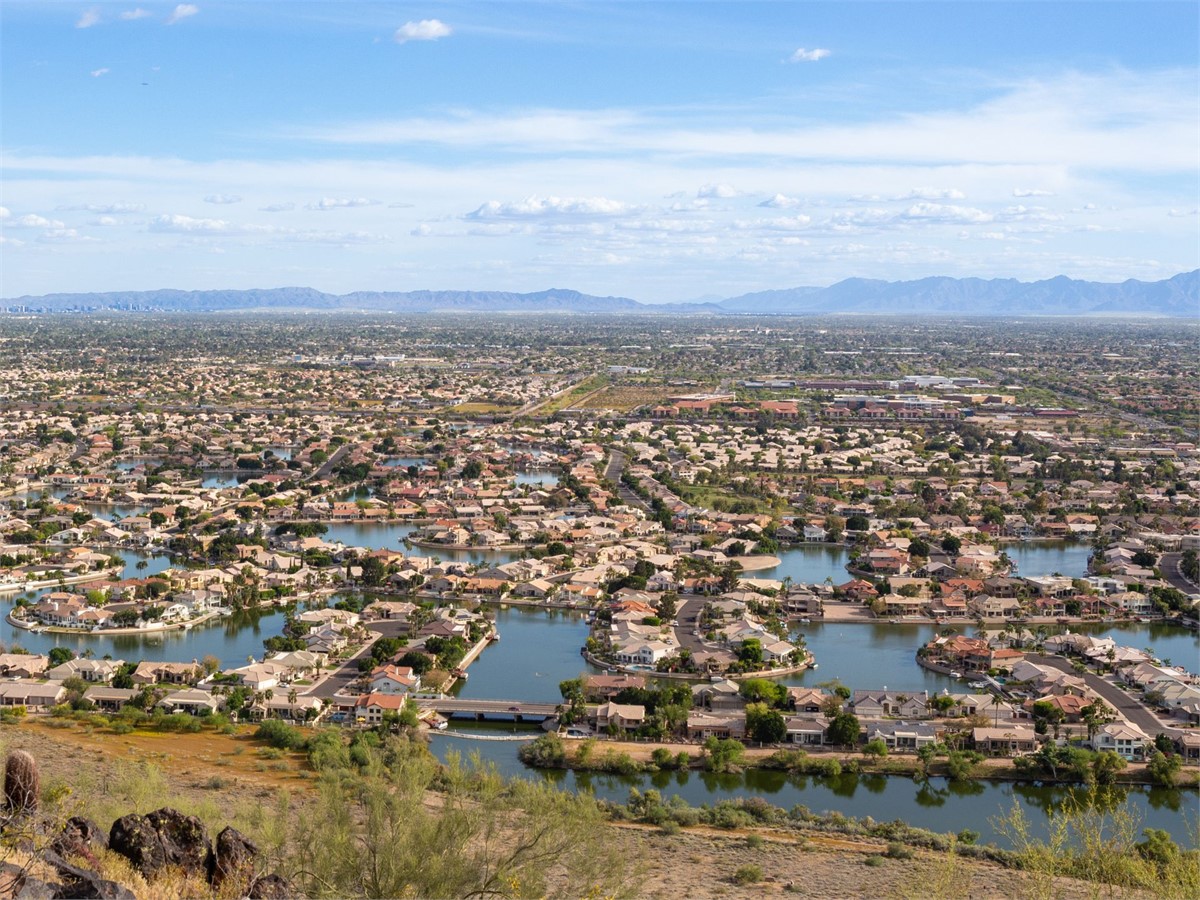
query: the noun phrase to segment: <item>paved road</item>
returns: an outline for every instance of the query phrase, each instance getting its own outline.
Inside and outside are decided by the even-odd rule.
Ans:
[[[543,702],[515,700],[497,700],[443,698],[439,699],[419,699],[415,702],[420,708],[433,709],[440,713],[447,714],[458,712],[462,713],[540,716],[548,717],[555,714],[560,704]]]
[[[355,681],[360,675],[358,664],[359,659],[370,652],[370,647],[380,635],[376,632],[367,644],[362,647],[354,656],[347,660],[337,669],[330,673],[322,680],[308,691],[306,695],[321,698],[330,698],[339,693],[351,693],[348,689],[351,682]]]
[[[351,449],[351,445],[345,444],[340,447],[316,470],[311,474],[307,480],[318,481],[327,478],[334,468]]]
[[[617,487],[618,495],[626,504],[649,512],[649,506],[621,481],[621,475],[627,463],[627,458],[623,453],[615,449],[609,449],[609,460],[604,473],[604,478],[613,482]]]
[[[1119,712],[1122,717],[1135,724],[1151,737],[1163,732],[1173,737],[1179,730],[1164,725],[1156,716],[1131,694],[1122,691],[1109,681],[1098,675],[1090,672],[1082,675],[1088,686]],[[1069,661],[1059,657],[1027,654],[1027,659],[1036,664],[1052,667],[1069,674],[1076,674]]]
[[[1186,579],[1181,572],[1180,566],[1182,559],[1182,553],[1164,553],[1160,559],[1159,568],[1164,579],[1173,587],[1188,595],[1200,593],[1200,587]]]

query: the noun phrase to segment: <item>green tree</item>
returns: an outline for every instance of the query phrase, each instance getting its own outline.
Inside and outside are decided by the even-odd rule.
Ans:
[[[827,737],[830,743],[845,747],[852,747],[858,744],[860,733],[860,724],[857,716],[849,712],[841,711],[834,716],[827,729]]]
[[[745,708],[747,732],[751,739],[760,743],[779,743],[786,739],[787,733],[786,723],[782,714],[763,703],[751,703]]]

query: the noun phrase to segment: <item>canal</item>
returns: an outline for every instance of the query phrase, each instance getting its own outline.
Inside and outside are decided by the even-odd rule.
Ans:
[[[954,782],[938,777],[921,784],[907,777],[876,775],[844,775],[836,777],[798,776],[752,768],[738,775],[718,775],[697,771],[661,772],[628,776],[527,768],[517,757],[519,742],[470,741],[435,733],[430,748],[443,761],[454,753],[465,759],[473,754],[506,776],[531,779],[544,778],[565,790],[590,792],[599,798],[625,802],[631,789],[657,790],[665,797],[678,796],[694,806],[747,797],[761,797],[773,805],[789,809],[799,804],[816,813],[835,812],[859,818],[868,816],[883,821],[898,819],[920,827],[947,834],[969,829],[980,832],[982,843],[1005,844],[993,821],[1019,805],[1043,835],[1049,814],[1074,794],[1072,788],[1025,783],[993,782]],[[1158,828],[1168,831],[1177,842],[1192,845],[1189,829],[1195,825],[1196,792],[1139,787],[1114,788],[1113,803],[1122,804],[1140,821],[1138,828]],[[484,728],[463,725],[461,731],[491,733],[512,732],[512,728]]]

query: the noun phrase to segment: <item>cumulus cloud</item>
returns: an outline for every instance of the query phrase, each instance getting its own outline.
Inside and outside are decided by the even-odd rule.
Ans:
[[[11,217],[11,211],[6,207],[0,206],[0,220],[5,220]]]
[[[106,75],[110,72],[109,68],[104,67],[94,70],[90,72],[91,77],[96,78]]]
[[[393,40],[400,45],[412,41],[432,41],[452,35],[452,30],[449,26],[437,19],[428,19],[417,21],[409,21],[396,30]]]
[[[601,197],[585,198],[568,198],[531,196],[522,200],[513,202],[488,201],[464,217],[468,219],[531,218],[560,215],[575,216],[614,216],[628,214],[633,208],[622,202]]]
[[[312,210],[323,211],[344,208],[348,208],[361,207],[373,205],[379,202],[362,197],[352,198],[332,198],[326,197],[315,203],[306,204],[306,209]]]
[[[130,21],[146,18],[152,16],[149,11],[139,7],[134,9],[121,12],[119,16],[121,20]]]
[[[118,225],[118,220],[111,216],[101,216],[91,222],[92,225],[103,227],[108,227]]]
[[[728,199],[736,197],[738,193],[733,187],[727,184],[706,184],[699,189],[696,194],[697,198],[708,199]]]
[[[802,201],[797,198],[789,197],[781,193],[777,193],[772,197],[757,204],[759,207],[775,209],[788,209],[797,207],[802,205]]]
[[[165,24],[172,25],[177,23],[187,18],[194,16],[200,12],[199,8],[195,4],[182,3],[177,5],[167,19]]]
[[[101,16],[99,10],[93,8],[82,13],[75,26],[78,29],[85,29],[93,26],[97,24],[101,21]]]
[[[64,223],[57,220],[52,220],[36,214],[27,214],[17,217],[12,220],[12,227],[23,228],[62,228]]]
[[[789,56],[789,61],[793,63],[806,62],[816,62],[828,57],[831,55],[831,51],[824,48],[816,48],[812,49],[798,48]]]
[[[235,204],[242,202],[242,197],[238,195],[230,195],[217,193],[208,195],[203,198],[206,203],[221,205]]]
[[[231,232],[232,228],[229,222],[221,219],[195,218],[177,214],[171,215],[165,214],[155,217],[149,225],[151,231],[166,233],[205,234],[219,234]]]
[[[734,223],[734,229],[741,230],[793,231],[807,229],[811,222],[811,217],[801,214],[794,216],[789,216],[750,220],[739,220]]]
[[[1198,210],[1195,208],[1189,210],[1172,208],[1168,212],[1168,216],[1178,218],[1197,215]]]
[[[1015,198],[1048,197],[1055,196],[1054,192],[1041,189],[1032,189],[1014,188],[1011,195]]]
[[[976,208],[934,203],[922,202],[911,206],[899,217],[903,219],[929,221],[944,223],[973,224],[989,222],[993,219],[992,215]]]
[[[942,189],[930,187],[919,187],[911,190],[906,194],[891,198],[898,201],[917,200],[926,200],[930,201],[947,200],[961,200],[966,198],[966,194],[956,189]]]
[[[74,228],[56,227],[46,231],[37,237],[38,242],[51,243],[61,243],[81,241],[90,241],[95,239],[83,236]]]
[[[260,208],[260,211],[273,213],[294,211],[295,207],[295,204],[291,202],[283,202],[281,203],[274,203]]]
[[[56,207],[56,211],[83,211],[109,215],[142,212],[145,208],[143,204],[127,202],[118,202],[109,204],[85,204],[67,205]]]

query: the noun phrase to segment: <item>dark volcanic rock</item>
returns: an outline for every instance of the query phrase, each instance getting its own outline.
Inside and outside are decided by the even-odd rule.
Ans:
[[[81,817],[71,817],[65,824],[60,834],[56,837],[51,846],[54,851],[64,856],[77,856],[86,859],[91,863],[96,863],[95,850],[108,847],[108,838],[94,821]]]
[[[64,860],[52,851],[47,851],[43,856],[44,861],[53,867],[63,882],[53,896],[62,900],[135,900],[135,896],[130,890],[116,882],[102,878],[98,873],[72,865]]]
[[[259,878],[252,884],[248,893],[248,900],[288,900],[298,895],[286,879],[276,874],[269,874]]]
[[[213,887],[219,887],[230,878],[247,878],[252,873],[255,860],[259,852],[258,847],[233,827],[226,827],[217,836],[214,849],[207,862],[208,880]]]
[[[174,809],[164,808],[144,816],[130,815],[122,817],[113,824],[109,838],[110,849],[126,857],[143,876],[150,878],[167,866],[177,866],[190,873],[202,873],[211,850],[205,826],[197,817],[184,815]]]

